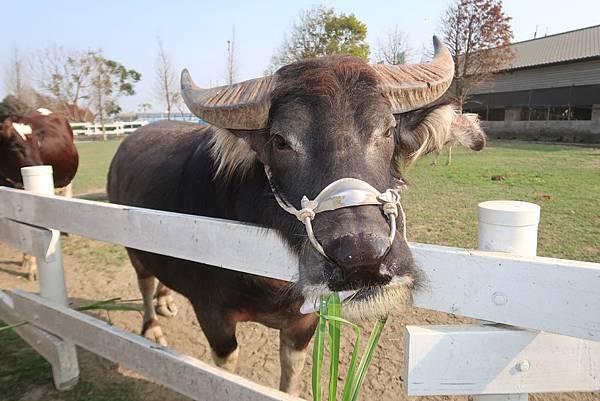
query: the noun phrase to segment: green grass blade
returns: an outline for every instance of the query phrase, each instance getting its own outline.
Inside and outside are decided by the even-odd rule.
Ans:
[[[326,315],[321,315],[327,320],[332,320],[349,325],[356,331],[357,330],[359,330],[360,333],[360,326],[343,318],[329,315],[325,314]]]
[[[335,401],[337,393],[337,385],[339,373],[339,362],[340,340],[340,322],[335,319],[324,319],[328,321],[329,330],[330,360],[329,396],[329,401]],[[334,293],[329,295],[327,303],[327,313],[329,317],[334,317],[339,318],[341,311],[341,305],[338,293]]]
[[[111,304],[107,305],[103,305],[87,308],[83,310],[89,311],[87,310],[95,310],[116,311],[130,311],[141,312],[141,311],[139,307],[122,304]]]
[[[138,301],[136,300],[121,300],[121,298],[114,298],[102,301],[98,301],[90,304],[80,306],[74,309],[78,311],[102,310],[111,311],[134,311],[139,312],[141,311],[139,307],[132,305],[128,305],[128,303]]]
[[[361,328],[356,324],[340,317],[333,316],[329,315],[323,315],[324,318],[329,321],[336,321],[340,323],[349,325],[354,329],[356,338],[346,376],[345,381],[344,387],[342,393],[342,401],[349,401],[352,393],[352,388],[353,380],[358,360],[358,355],[360,351],[361,332]]]
[[[108,300],[98,301],[90,304],[84,305],[74,308],[74,310],[81,311],[95,310],[118,311],[133,311],[140,312],[140,308],[125,304],[128,302],[138,301],[134,300],[121,301],[121,303],[116,303],[122,299],[120,298],[113,298]],[[4,331],[11,330],[27,324],[27,321],[22,321],[14,324],[0,327],[0,333]]]
[[[102,301],[99,301],[74,308],[74,310],[81,311],[91,310],[95,309],[99,309],[99,307],[104,305],[113,304],[122,299],[118,297]]]
[[[388,316],[378,319],[378,320],[372,332],[363,355],[355,377],[353,381],[352,393],[350,401],[356,401],[365,378],[369,366],[382,331],[385,325]]]
[[[0,333],[4,331],[11,330],[25,325],[29,323],[26,321],[22,321],[11,325],[9,325],[0,327]]]
[[[312,383],[313,401],[321,401],[321,376],[324,352],[324,342],[326,327],[326,321],[323,316],[327,310],[327,305],[326,298],[322,295],[320,303],[320,312],[319,321],[315,335],[314,341],[312,375]]]
[[[356,338],[347,372],[344,386],[342,394],[342,401],[349,401],[352,394],[352,388],[358,359],[358,355],[360,351],[361,330],[359,326],[355,324],[348,322],[352,325],[355,331]]]

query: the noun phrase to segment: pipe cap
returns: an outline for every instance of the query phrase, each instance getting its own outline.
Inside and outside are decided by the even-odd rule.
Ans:
[[[478,218],[480,222],[493,225],[519,227],[523,226],[538,225],[540,218],[540,206],[536,204],[527,202],[506,200],[495,200],[482,202],[478,204]]]

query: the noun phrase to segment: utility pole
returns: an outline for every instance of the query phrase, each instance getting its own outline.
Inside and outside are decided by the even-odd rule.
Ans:
[[[228,85],[232,85],[233,84],[234,76],[234,70],[233,72],[234,66],[234,62],[233,58],[234,50],[233,48],[234,44],[231,40],[227,40],[228,61],[227,72]]]

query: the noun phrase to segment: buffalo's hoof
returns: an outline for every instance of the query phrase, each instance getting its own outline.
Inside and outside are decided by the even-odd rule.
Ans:
[[[142,331],[142,335],[146,338],[152,341],[157,343],[162,346],[167,347],[168,345],[165,335],[163,333],[161,328],[156,319],[154,319],[144,324]]]
[[[167,317],[173,317],[177,315],[178,309],[174,301],[170,295],[157,298],[157,304],[155,309],[157,314]]]

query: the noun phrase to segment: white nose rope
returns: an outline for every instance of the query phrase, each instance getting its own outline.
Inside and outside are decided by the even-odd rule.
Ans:
[[[366,205],[381,205],[384,213],[389,220],[390,228],[389,243],[393,243],[396,233],[396,218],[398,214],[398,206],[400,206],[400,195],[397,190],[388,189],[382,193],[364,181],[353,178],[343,178],[335,181],[324,188],[313,201],[304,196],[301,200],[302,209],[298,210],[278,193],[272,182],[272,174],[269,166],[265,165],[264,169],[272,191],[280,207],[287,212],[293,215],[304,224],[310,241],[314,248],[325,258],[329,259],[321,245],[314,234],[311,222],[315,217],[317,213],[348,207]]]

